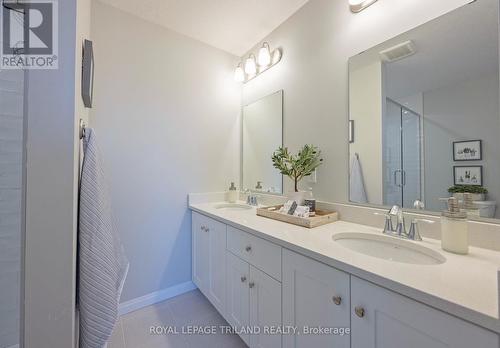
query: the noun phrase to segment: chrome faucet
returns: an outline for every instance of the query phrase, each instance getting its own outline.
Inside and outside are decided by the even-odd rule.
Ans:
[[[435,222],[431,220],[423,219],[413,219],[411,223],[410,229],[407,235],[407,238],[411,240],[418,241],[422,241],[422,238],[419,232],[418,223],[421,222],[429,224],[434,224]]]
[[[405,221],[403,213],[403,209],[397,205],[395,205],[390,209],[389,214],[391,217],[394,216],[397,218],[397,222],[395,231],[392,232],[396,232],[398,236],[402,236],[402,235],[406,234],[406,230]]]
[[[248,189],[243,192],[246,194],[247,194],[247,198],[246,203],[249,205],[254,206],[258,206],[258,197],[256,194],[252,194],[250,190]]]
[[[385,216],[385,223],[383,233],[405,239],[416,241],[422,241],[422,238],[419,232],[418,223],[421,222],[431,224],[435,221],[424,219],[413,219],[410,226],[409,232],[406,232],[405,220],[402,208],[396,205],[390,209],[388,213],[383,214],[379,213],[373,213],[376,215],[381,215]],[[392,220],[393,217],[397,217],[397,223],[395,229]]]

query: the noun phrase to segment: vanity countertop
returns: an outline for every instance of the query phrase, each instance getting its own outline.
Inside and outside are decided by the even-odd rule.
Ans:
[[[354,252],[333,241],[332,235],[345,232],[355,232],[381,234],[382,229],[343,221],[339,221],[312,229],[305,228],[257,216],[254,208],[248,210],[234,211],[214,208],[217,203],[208,203],[190,204],[190,209],[257,236],[359,277],[396,292],[496,332],[500,334],[499,305],[499,284],[498,273],[500,266],[500,252],[479,248],[471,247],[469,255],[464,256],[445,252],[440,247],[440,241],[426,238],[421,242],[414,242],[438,252],[446,258],[446,262],[438,265],[418,265],[394,262],[377,258]]]

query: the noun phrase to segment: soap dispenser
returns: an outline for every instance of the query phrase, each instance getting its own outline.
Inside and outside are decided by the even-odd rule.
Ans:
[[[441,223],[441,232],[442,236],[441,243],[442,249],[453,253],[462,254],[468,254],[469,250],[468,235],[467,213],[460,210],[458,201],[454,196],[447,199],[448,210],[442,212]]]
[[[234,184],[234,182],[231,182],[231,184],[227,193],[227,199],[229,203],[236,203],[236,202],[238,198],[238,192]]]

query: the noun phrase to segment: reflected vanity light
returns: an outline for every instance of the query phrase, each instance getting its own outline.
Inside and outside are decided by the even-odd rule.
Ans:
[[[250,55],[246,60],[244,69],[245,73],[251,76],[255,75],[257,73],[257,69],[256,65],[255,56],[252,54],[250,54]]]
[[[378,0],[349,0],[349,2],[350,8],[353,13],[357,13],[360,12],[377,1]]]
[[[258,62],[259,66],[263,67],[267,67],[271,62],[271,54],[269,44],[266,42],[264,42],[262,47],[260,48],[258,56]]]
[[[243,82],[245,79],[245,73],[242,67],[242,63],[240,62],[237,67],[235,71],[235,77],[234,75],[235,81],[239,82]]]
[[[234,75],[235,81],[245,83],[251,80],[279,62],[282,57],[282,52],[280,48],[277,48],[271,51],[269,44],[265,41],[262,46],[258,52],[257,59],[252,52],[244,62],[246,63],[240,62],[236,68]]]

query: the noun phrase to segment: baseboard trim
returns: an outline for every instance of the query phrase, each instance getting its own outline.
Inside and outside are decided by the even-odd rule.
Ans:
[[[186,292],[191,291],[197,288],[195,284],[191,280],[168,288],[153,292],[149,294],[124,302],[119,305],[119,314],[123,315],[142,308],[168,299],[177,296]]]

